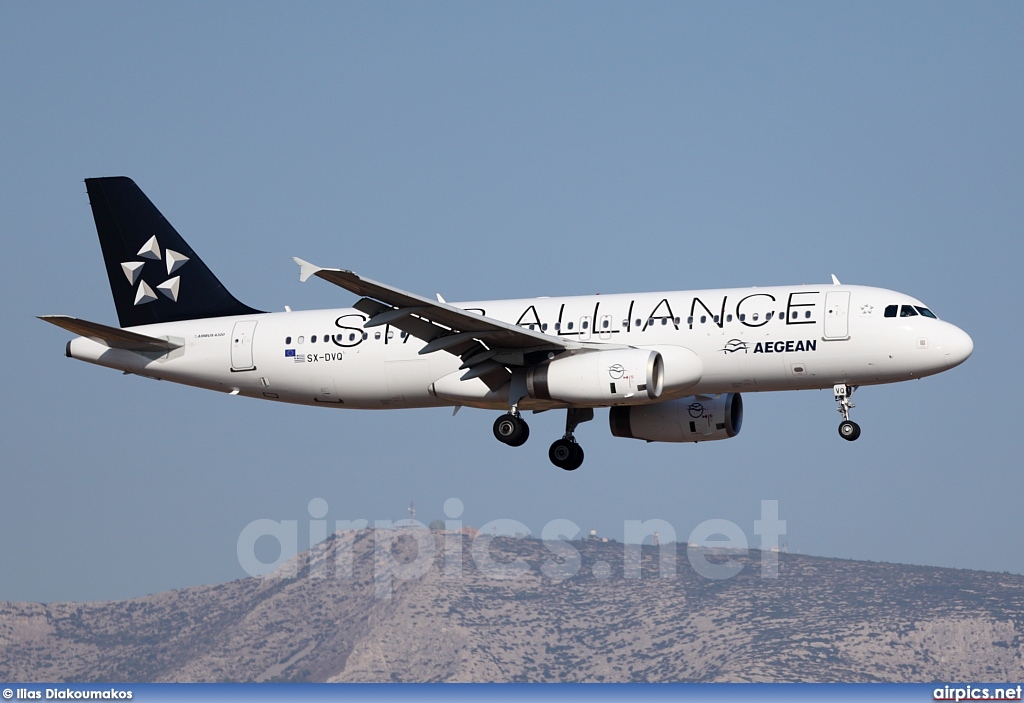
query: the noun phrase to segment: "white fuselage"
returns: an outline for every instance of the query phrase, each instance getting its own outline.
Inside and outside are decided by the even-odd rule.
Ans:
[[[965,361],[974,347],[968,335],[952,324],[921,314],[901,317],[903,307],[924,308],[922,303],[898,292],[861,286],[823,285],[525,299],[459,303],[457,307],[569,340],[628,347],[673,346],[692,350],[703,364],[699,382],[686,390],[686,395],[827,388],[839,383],[855,386],[897,382],[938,373]],[[129,352],[80,336],[67,345],[71,357],[144,376],[247,396],[300,404],[367,409],[410,408],[461,404],[508,409],[499,398],[459,403],[434,396],[431,384],[458,371],[462,360],[442,350],[420,355],[424,342],[388,326],[364,329],[368,315],[349,308],[212,318],[135,327],[132,331],[184,344],[168,354]],[[552,407],[552,403],[523,400],[521,408]],[[897,316],[884,316],[889,306],[897,306]]]

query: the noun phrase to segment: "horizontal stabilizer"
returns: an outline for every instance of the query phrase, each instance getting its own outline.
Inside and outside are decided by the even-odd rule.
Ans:
[[[137,352],[167,352],[178,348],[184,345],[152,337],[64,315],[45,315],[38,318],[74,333],[101,343],[111,348]]]

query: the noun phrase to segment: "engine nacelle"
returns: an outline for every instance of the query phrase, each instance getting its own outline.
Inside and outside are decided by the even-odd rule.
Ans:
[[[677,397],[700,381],[703,373],[703,364],[699,356],[688,348],[672,345],[654,345],[647,348],[657,352],[661,355],[663,363],[663,392],[666,397]]]
[[[661,354],[655,350],[627,348],[602,351],[589,351],[560,357],[531,368],[527,376],[527,390],[530,397],[535,399],[561,401],[571,403],[609,405],[652,401],[660,396],[664,386],[664,361]]]
[[[614,436],[657,442],[694,442],[726,439],[738,435],[742,424],[743,410],[741,395],[737,393],[728,393],[710,397],[689,397],[652,404],[611,408],[609,418],[610,429]]]

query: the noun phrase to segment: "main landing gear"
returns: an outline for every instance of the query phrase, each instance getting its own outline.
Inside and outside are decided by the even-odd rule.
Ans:
[[[594,411],[590,408],[568,408],[567,413],[565,435],[550,446],[549,458],[554,465],[568,471],[573,471],[582,465],[584,458],[584,451],[574,438],[574,432],[578,425],[593,419]],[[522,418],[517,408],[513,406],[508,413],[498,417],[493,426],[494,436],[501,442],[510,446],[520,446],[526,442],[530,433],[529,426]]]
[[[514,447],[520,446],[528,440],[530,432],[528,424],[522,418],[517,408],[513,407],[510,412],[499,417],[493,425],[494,436],[501,442]]]
[[[561,439],[554,441],[549,450],[549,458],[554,465],[568,471],[572,471],[580,467],[584,460],[584,451],[574,438],[574,431],[579,424],[592,420],[594,416],[593,408],[568,408],[567,413],[565,435]]]
[[[843,420],[840,424],[838,430],[840,436],[847,441],[854,441],[861,435],[861,429],[859,425],[849,419],[849,412],[854,406],[850,400],[857,387],[844,384],[836,384],[834,387],[834,395],[836,400],[839,404],[838,412],[842,415]]]

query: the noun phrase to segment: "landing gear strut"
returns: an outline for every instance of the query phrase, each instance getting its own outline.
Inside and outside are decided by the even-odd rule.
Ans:
[[[594,416],[593,408],[568,408],[567,413],[565,435],[561,439],[554,441],[549,450],[549,458],[554,465],[568,471],[572,471],[580,467],[584,460],[584,451],[574,438],[574,431],[579,424],[592,420]]]
[[[844,384],[836,384],[834,387],[834,395],[836,400],[839,404],[838,410],[844,419],[840,424],[838,430],[840,436],[847,441],[854,441],[861,435],[861,429],[859,425],[849,419],[849,412],[854,406],[850,400],[857,387]]]
[[[530,432],[528,424],[522,419],[517,408],[513,407],[509,412],[498,417],[493,426],[494,436],[501,442],[514,447],[520,446],[526,442],[529,437]]]

